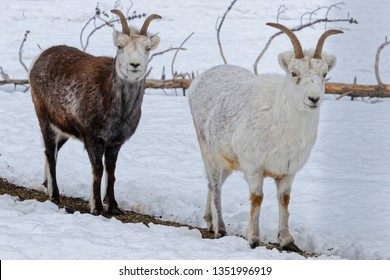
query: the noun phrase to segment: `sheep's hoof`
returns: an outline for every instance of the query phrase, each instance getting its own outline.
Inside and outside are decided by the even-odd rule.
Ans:
[[[55,197],[54,197],[50,199],[52,203],[56,204],[58,207],[60,204],[60,199]]]
[[[74,214],[75,212],[76,211],[70,208],[65,206],[64,208],[67,213],[70,214]]]
[[[112,208],[107,210],[107,214],[109,215],[116,216],[124,214],[124,212],[118,208],[116,207],[117,208]]]
[[[282,247],[282,249],[288,251],[297,252],[299,253],[303,251],[292,242],[288,244],[287,244]]]
[[[214,234],[214,237],[218,239],[219,238],[226,236],[227,234],[226,230],[221,229],[220,228],[216,234],[215,231],[211,229],[212,230],[207,230],[210,232],[208,233]]]
[[[103,208],[101,207],[96,207],[96,208],[92,210],[91,208],[91,214],[95,216],[98,216],[102,214],[103,210]]]
[[[251,249],[255,249],[255,248],[260,246],[260,242],[258,239],[257,241],[249,242],[249,244]]]
[[[92,215],[97,216],[101,215],[101,211],[95,210],[91,212]]]

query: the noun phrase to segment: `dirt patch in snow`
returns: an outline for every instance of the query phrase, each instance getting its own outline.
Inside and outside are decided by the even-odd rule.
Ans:
[[[144,223],[147,227],[149,223],[174,227],[187,227],[192,230],[195,229],[199,230],[203,238],[213,239],[215,235],[207,230],[207,229],[165,220],[158,217],[142,214],[131,211],[121,210],[125,213],[121,215],[113,216],[103,215],[107,218],[115,218],[124,223]],[[27,188],[10,183],[4,178],[0,177],[0,195],[10,195],[19,198],[20,201],[29,200],[35,200],[42,202],[49,200],[48,196],[43,192]],[[88,201],[80,198],[70,197],[61,195],[61,201],[60,208],[64,208],[69,213],[78,212],[88,214],[90,210]],[[284,251],[278,244],[272,243],[262,243],[261,245],[271,250],[275,248],[281,252]],[[319,256],[319,254],[307,252],[297,253],[307,258],[314,258]]]

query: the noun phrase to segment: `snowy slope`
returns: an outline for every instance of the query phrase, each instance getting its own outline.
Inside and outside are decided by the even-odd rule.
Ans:
[[[390,100],[375,102],[340,100],[328,95],[322,109],[318,140],[308,163],[298,175],[294,183],[290,208],[290,229],[298,246],[305,250],[320,253],[322,259],[390,259],[390,160],[390,126]],[[233,235],[245,235],[249,213],[248,189],[241,173],[235,173],[227,181],[223,191],[223,210],[229,236],[218,240],[203,240],[198,232],[161,226],[125,225],[117,221],[77,213],[70,215],[50,204],[30,201],[20,202],[9,196],[0,196],[0,259],[302,259],[300,255],[268,250],[262,247],[251,250],[245,240]],[[116,194],[120,207],[162,217],[169,220],[205,227],[202,217],[207,192],[205,175],[186,97],[166,96],[159,90],[145,96],[141,121],[138,131],[123,147],[118,159]],[[18,46],[26,28],[31,30],[24,55],[29,63],[39,52],[36,42],[43,47],[63,43],[79,47],[78,39],[79,31],[95,7],[95,1],[22,1],[1,1],[0,34],[0,65],[12,76],[21,77],[26,76],[17,61]],[[157,12],[163,15],[164,21],[152,23],[151,30],[159,32],[162,40],[161,50],[172,45],[178,45],[191,31],[196,31],[193,40],[188,42],[187,51],[179,54],[176,67],[179,71],[203,70],[221,62],[216,45],[214,27],[215,19],[222,14],[230,1],[168,1],[134,1],[135,9],[141,12]],[[10,86],[0,87],[0,176],[29,188],[40,189],[43,175],[43,145],[30,95]],[[339,62],[331,76],[333,81],[347,82],[356,74],[362,82],[374,83],[372,59],[386,32],[368,32],[377,26],[389,26],[381,16],[372,21],[371,6],[365,7],[363,1],[350,2],[345,9],[365,18],[359,26],[349,26],[344,38],[330,39],[324,49],[337,53]],[[225,51],[231,62],[250,68],[263,40],[274,33],[263,26],[265,22],[273,20],[279,3],[287,5],[293,15],[312,8],[310,1],[302,1],[299,7],[288,1],[274,1],[263,7],[254,6],[253,1],[238,1],[225,26],[223,39],[226,47]],[[61,193],[88,199],[91,191],[90,167],[86,153],[81,143],[74,140],[68,142],[60,152],[58,164],[58,180]],[[275,188],[272,180],[266,180],[261,219],[261,237],[264,242],[276,242],[278,214]],[[95,54],[114,55],[110,30],[104,30],[94,37],[88,50]],[[261,71],[280,71],[276,63],[276,54],[290,46],[285,38],[279,37],[261,63]],[[171,55],[153,59],[153,77],[158,78],[163,65],[170,65]],[[313,47],[311,36],[318,37],[322,29],[299,33],[303,46]],[[373,40],[367,40],[361,48],[354,48],[360,34],[369,34]],[[381,66],[383,78],[390,77],[389,60],[384,60]],[[243,47],[243,37],[260,36],[253,39],[253,45]],[[374,7],[390,8],[388,2],[378,0],[373,3]],[[194,16],[189,17],[177,7],[177,2]],[[102,7],[112,8],[112,1],[100,1]],[[389,52],[385,49],[382,55],[389,58]],[[360,52],[373,54],[359,56]],[[317,5],[328,4],[325,0]],[[237,24],[247,27],[238,29]],[[364,8],[367,13],[358,13]]]

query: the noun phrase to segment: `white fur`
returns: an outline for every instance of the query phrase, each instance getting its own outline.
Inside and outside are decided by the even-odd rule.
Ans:
[[[46,181],[47,185],[46,184],[47,188],[46,191],[49,196],[50,200],[52,198],[53,194],[53,190],[52,177],[50,172],[49,167],[48,161],[46,155],[45,158],[45,164],[44,177],[44,181]]]
[[[157,47],[160,41],[159,36],[145,36],[136,34],[132,28],[131,30],[130,36],[126,35],[115,30],[113,34],[114,44],[118,47],[116,59],[116,69],[118,74],[120,78],[125,79],[131,82],[137,80],[144,78],[146,74],[149,57],[149,52]]]
[[[259,218],[261,202],[263,197],[263,176],[273,176],[277,182],[279,209],[279,241],[282,246],[293,244],[294,241],[288,230],[288,204],[293,178],[306,162],[316,139],[319,116],[319,107],[323,99],[325,80],[324,76],[335,64],[335,56],[323,55],[323,59],[312,59],[312,52],[305,52],[304,59],[296,59],[291,51],[279,55],[279,63],[286,72],[285,76],[274,74],[254,75],[246,69],[237,66],[225,65],[217,66],[206,71],[194,80],[189,90],[189,102],[209,182],[209,192],[206,205],[205,217],[209,229],[214,231],[217,237],[227,233],[222,218],[220,190],[225,179],[235,170],[241,170],[249,186],[252,202],[247,238],[252,248],[260,244]]]

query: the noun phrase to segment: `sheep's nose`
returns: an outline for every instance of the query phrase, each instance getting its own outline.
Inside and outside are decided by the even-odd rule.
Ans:
[[[317,97],[308,97],[309,100],[314,104],[316,104],[319,100],[321,98]]]
[[[140,64],[140,63],[130,63],[130,64],[132,67],[136,68],[141,65]]]

